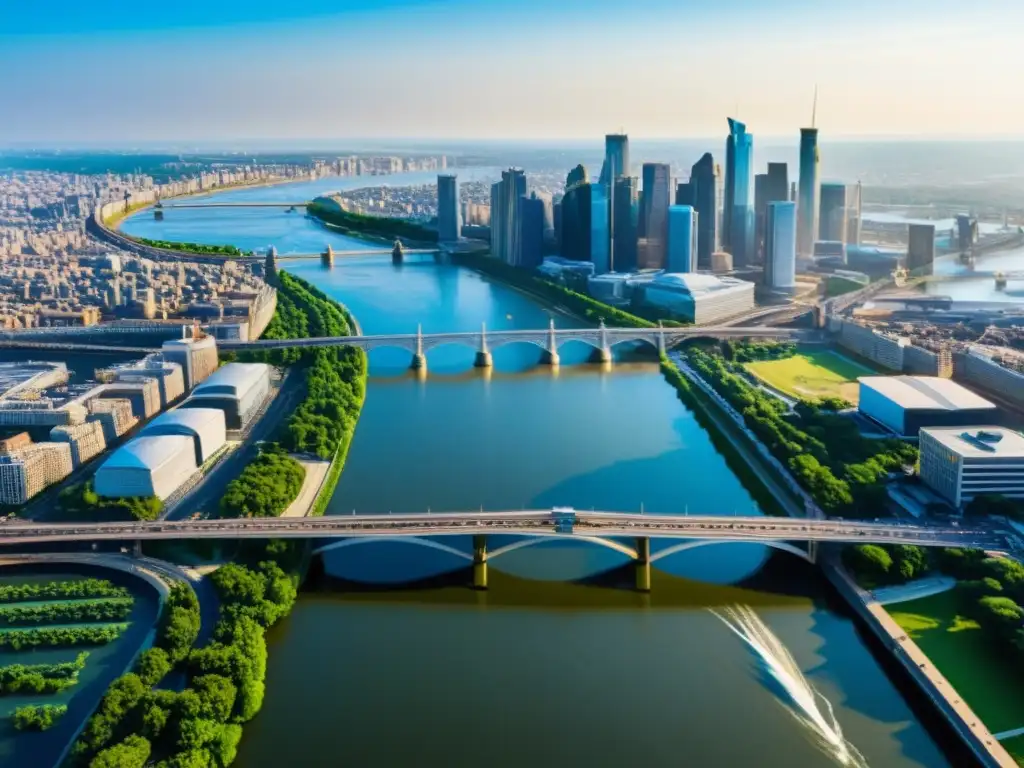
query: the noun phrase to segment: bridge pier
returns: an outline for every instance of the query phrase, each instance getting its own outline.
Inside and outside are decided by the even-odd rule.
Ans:
[[[416,344],[415,352],[413,354],[410,368],[416,371],[426,372],[427,366],[426,358],[423,350],[422,331],[422,326],[418,325],[417,329]]]
[[[328,243],[326,250],[321,255],[321,262],[323,266],[330,268],[334,266],[335,255],[332,246]]]
[[[154,219],[157,221],[164,221],[164,211],[161,209],[154,209]]]
[[[812,564],[816,564],[818,560],[819,541],[815,540],[810,540],[808,543],[808,558]]]
[[[480,338],[480,344],[474,360],[474,366],[481,368],[489,368],[493,366],[493,359],[488,347],[486,333],[486,324],[483,322]]]
[[[640,592],[650,592],[651,588],[650,540],[648,537],[637,537],[636,544],[637,557],[635,565],[636,571],[636,590]]]
[[[608,340],[607,329],[602,318],[600,322],[600,347],[596,348],[591,358],[593,362],[604,363],[612,363],[612,357],[611,348]]]
[[[472,587],[476,590],[486,590],[488,586],[487,543],[487,539],[486,535],[480,534],[473,535],[473,578]]]
[[[554,320],[552,317],[549,324],[547,347],[542,351],[541,358],[541,363],[547,365],[556,366],[560,366],[560,358],[557,349],[557,344]]]

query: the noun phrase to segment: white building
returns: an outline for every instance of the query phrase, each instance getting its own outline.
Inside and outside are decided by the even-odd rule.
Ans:
[[[108,497],[146,497],[155,496],[163,500],[171,495],[196,472],[194,438],[182,435],[137,436],[118,449],[100,466],[94,477],[94,489],[98,495]]]
[[[698,237],[698,212],[690,205],[671,205],[668,209],[668,226],[667,271],[678,273],[691,273],[697,271]]]
[[[1006,428],[985,426],[965,428],[925,428],[920,430],[920,476],[929,487],[956,507],[962,507],[980,494],[996,494],[1024,500],[1024,435]]]
[[[709,324],[750,311],[754,308],[754,284],[737,278],[699,273],[664,273],[656,277],[643,287],[644,299],[649,304],[669,310],[675,316],[699,324]]]
[[[765,217],[764,281],[767,288],[783,291],[792,291],[796,286],[796,261],[797,219],[795,202],[775,201],[767,203]]]
[[[223,447],[226,441],[226,423],[224,411],[214,408],[179,408],[157,416],[139,432],[139,436],[176,435],[183,435],[193,439],[196,463],[201,466],[219,450]]]
[[[916,437],[923,427],[953,427],[992,422],[997,413],[997,406],[949,379],[927,376],[867,376],[859,378],[859,411],[899,436]]]
[[[193,390],[192,394],[180,408],[218,408],[224,412],[228,429],[239,429],[245,426],[266,400],[270,390],[269,366],[262,364],[231,363],[221,367]]]
[[[190,390],[216,371],[219,363],[216,344],[213,336],[204,336],[199,338],[185,338],[166,341],[162,346],[162,354],[165,361],[176,363],[181,366],[184,376],[185,388]]]

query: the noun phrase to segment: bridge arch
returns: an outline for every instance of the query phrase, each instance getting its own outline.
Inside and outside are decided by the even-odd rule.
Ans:
[[[394,536],[370,536],[339,539],[314,550],[313,555],[320,555],[342,548],[382,542],[406,544],[420,546],[444,552],[472,562],[473,558],[472,554],[462,551],[443,543],[429,539],[418,537]]]
[[[811,555],[806,551],[788,542],[776,540],[752,541],[748,539],[699,539],[684,541],[652,553],[650,560],[652,565],[664,558],[680,552],[707,546],[738,543],[758,544],[792,554],[810,563],[814,562]]]
[[[498,557],[523,548],[537,545],[544,542],[558,539],[585,542],[598,545],[626,555],[632,559],[637,559],[638,555],[636,550],[618,541],[597,537],[574,535],[568,539],[563,535],[555,534],[548,535],[536,535],[529,538],[514,542],[505,545],[488,551],[488,561],[492,561]]]

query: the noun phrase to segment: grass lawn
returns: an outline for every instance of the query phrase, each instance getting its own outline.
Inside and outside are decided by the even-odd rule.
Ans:
[[[855,378],[875,373],[869,369],[832,351],[806,352],[784,359],[746,363],[745,368],[768,385],[795,398],[810,399],[828,396],[840,397],[854,404],[858,403],[858,385]]]
[[[1003,663],[974,621],[959,615],[955,590],[892,605],[887,609],[895,621],[904,629],[993,733],[1024,727],[1024,698],[1020,694],[1024,679]],[[1024,741],[1013,740],[1019,744],[1018,752],[1024,753]]]

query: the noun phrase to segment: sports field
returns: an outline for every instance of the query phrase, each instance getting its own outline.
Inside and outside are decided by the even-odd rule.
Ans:
[[[984,637],[977,623],[960,615],[956,591],[949,591],[928,597],[890,605],[885,608],[892,617],[908,634],[993,733],[1024,727],[1024,702],[1019,694],[1020,674],[1001,659],[988,638]],[[1019,741],[1012,746],[1019,749]]]
[[[856,380],[858,376],[873,375],[873,371],[831,350],[798,354],[786,359],[747,363],[745,367],[754,375],[769,386],[798,399],[813,399],[821,397],[840,397],[854,404],[858,403],[858,386]]]

